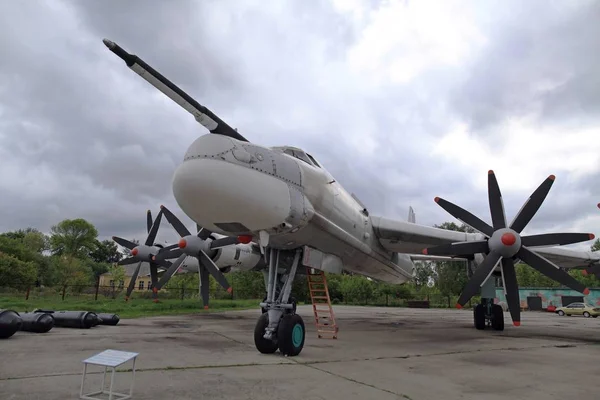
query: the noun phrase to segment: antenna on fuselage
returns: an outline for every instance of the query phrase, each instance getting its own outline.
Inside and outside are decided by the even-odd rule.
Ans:
[[[412,207],[413,206],[409,206],[408,218],[408,222],[412,223],[416,223],[416,216],[414,211]]]

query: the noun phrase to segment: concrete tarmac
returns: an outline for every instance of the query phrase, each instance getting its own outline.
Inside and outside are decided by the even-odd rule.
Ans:
[[[87,330],[55,328],[45,335],[19,332],[9,339],[0,341],[0,400],[78,399],[83,367],[82,360],[106,349],[138,352],[133,399],[266,399],[306,400],[399,399],[427,400],[475,399],[479,400],[597,398],[600,355],[600,318],[560,317],[552,313],[523,312],[521,327],[512,326],[509,315],[505,312],[505,331],[474,330],[471,310],[448,310],[333,306],[340,330],[338,340],[317,339],[311,306],[300,306],[297,311],[305,320],[307,335],[303,352],[297,357],[284,357],[279,354],[265,355],[258,353],[253,344],[253,330],[260,311],[252,310],[122,320],[117,327],[101,326]],[[101,367],[90,367],[84,390],[89,392],[101,387]],[[132,372],[118,372],[114,387],[121,392],[127,392]]]

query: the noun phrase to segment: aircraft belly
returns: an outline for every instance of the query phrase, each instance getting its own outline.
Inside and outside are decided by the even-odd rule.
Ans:
[[[273,236],[270,238],[271,245],[278,248],[289,249],[305,246],[313,247],[325,253],[328,253],[340,257],[344,265],[345,270],[372,278],[378,280],[385,281],[390,283],[399,284],[407,282],[412,275],[412,268],[401,268],[390,261],[385,262],[380,255],[371,252],[368,246],[360,249],[342,240],[338,236],[328,232],[313,222],[312,222],[296,233],[290,233]]]

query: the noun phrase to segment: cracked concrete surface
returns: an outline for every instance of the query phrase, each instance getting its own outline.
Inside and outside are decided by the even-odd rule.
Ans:
[[[88,330],[55,328],[47,334],[18,333],[8,340],[0,341],[2,360],[0,364],[0,400],[78,398],[82,369],[82,360],[107,348],[140,352],[136,367],[134,399],[170,398],[175,399],[256,399],[275,395],[290,400],[329,399],[501,399],[561,399],[582,396],[595,399],[600,346],[600,320],[577,317],[562,317],[549,313],[522,313],[522,327],[513,327],[507,314],[505,332],[478,331],[473,328],[471,311],[465,310],[397,309],[334,306],[340,331],[338,340],[317,339],[310,306],[302,306],[297,309],[306,321],[307,333],[305,348],[300,356],[287,358],[277,354],[263,355],[255,351],[252,334],[259,311],[255,310],[124,320],[116,327],[103,326]],[[88,367],[93,373],[86,381],[86,391],[99,387],[102,376],[100,367]],[[118,372],[115,384],[120,391],[126,391],[131,372]]]

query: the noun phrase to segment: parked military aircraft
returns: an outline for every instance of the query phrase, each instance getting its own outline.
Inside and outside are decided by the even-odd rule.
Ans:
[[[598,254],[543,246],[561,245],[591,240],[595,235],[586,233],[564,233],[521,236],[521,232],[539,209],[555,178],[551,175],[537,188],[511,223],[507,224],[500,190],[494,172],[489,170],[488,185],[492,226],[448,200],[436,198],[437,203],[453,216],[474,228],[478,233],[456,232],[373,215],[357,197],[348,193],[313,155],[293,146],[267,147],[252,143],[208,109],[200,104],[138,57],[129,53],[112,41],[104,39],[105,45],[131,69],[195,117],[210,133],[199,137],[190,145],[173,176],[172,187],[176,201],[185,214],[198,224],[198,232],[193,234],[164,206],[161,211],[182,238],[176,248],[152,248],[149,241],[136,252],[158,262],[175,259],[163,276],[163,281],[173,274],[186,256],[197,257],[200,267],[212,272],[223,287],[229,288],[218,270],[231,264],[231,259],[220,261],[228,246],[254,245],[253,264],[259,251],[264,264],[267,297],[261,306],[265,312],[258,319],[254,335],[256,348],[263,353],[280,352],[287,355],[299,355],[304,345],[304,324],[290,300],[291,285],[301,265],[338,274],[345,270],[399,285],[411,279],[415,260],[463,259],[477,267],[459,299],[458,306],[463,306],[481,287],[482,303],[476,306],[474,314],[475,327],[482,330],[488,322],[496,329],[504,329],[502,307],[494,304],[495,288],[493,274],[501,276],[513,324],[520,325],[519,299],[514,262],[519,259],[558,282],[584,294],[588,290],[554,263],[566,268],[592,266],[600,261]],[[210,237],[216,233],[226,237]]]

